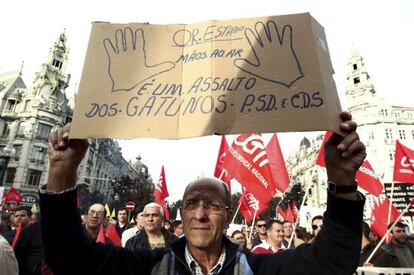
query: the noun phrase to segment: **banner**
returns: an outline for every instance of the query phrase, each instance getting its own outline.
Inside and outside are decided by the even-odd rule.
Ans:
[[[266,151],[271,169],[272,176],[275,187],[283,193],[285,192],[288,187],[290,182],[288,173],[284,159],[283,154],[280,147],[276,132],[272,136],[272,137],[266,147]]]
[[[393,177],[394,181],[405,182],[410,183],[414,183],[414,151],[403,145],[397,140],[396,142],[395,159],[394,168],[394,172]]]
[[[357,271],[353,274],[356,275],[414,275],[414,269],[412,268],[387,268],[367,267],[358,267]]]
[[[383,186],[368,160],[365,160],[362,165],[359,169],[356,174],[356,182],[357,180],[359,186],[368,192],[377,197],[381,194],[384,187]]]
[[[229,153],[229,147],[226,139],[224,135],[223,135],[221,139],[221,141],[218,155],[215,168],[214,175],[216,178],[220,178],[222,181],[226,183],[231,194],[231,185],[230,181],[231,177],[228,172],[224,169],[223,164],[226,157]]]
[[[244,218],[245,218],[247,222],[251,222],[254,218],[255,212],[257,217],[268,208],[268,205],[266,204],[261,203],[260,201],[255,198],[253,194],[247,191],[245,191],[242,195],[239,201],[240,205],[240,211]]]
[[[323,27],[308,13],[229,20],[215,20],[192,24],[176,24],[162,25],[135,23],[125,24],[113,24],[106,22],[93,22],[77,98],[74,118],[70,134],[71,138],[124,138],[150,137],[172,139],[217,134],[237,134],[251,132],[311,131],[333,129],[339,130],[339,114],[341,108],[333,77],[334,72]]]

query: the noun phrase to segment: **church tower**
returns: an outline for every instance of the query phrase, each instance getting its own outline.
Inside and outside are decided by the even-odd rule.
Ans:
[[[372,83],[371,82],[369,74],[366,70],[364,62],[358,51],[356,49],[352,49],[350,57],[347,64],[347,77],[346,94],[348,101],[348,110],[351,112],[356,109],[360,109],[372,104],[375,100],[375,96],[376,92]]]

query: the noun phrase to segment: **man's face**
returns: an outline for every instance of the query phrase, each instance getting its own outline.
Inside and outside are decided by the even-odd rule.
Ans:
[[[183,206],[181,210],[181,214],[183,225],[183,230],[188,242],[189,248],[205,250],[221,247],[222,235],[231,218],[231,213],[230,209],[226,208],[226,194],[224,188],[221,183],[213,179],[204,178],[196,181],[190,184],[185,193],[183,199]]]
[[[143,223],[144,217],[143,219],[143,214],[142,212],[138,214],[135,221],[136,221],[136,224],[141,231],[143,228]]]
[[[407,238],[406,229],[404,228],[395,226],[392,230],[392,234],[393,240],[400,244],[405,244],[407,240]]]
[[[286,222],[283,224],[284,236],[286,237],[290,237],[292,234],[293,230],[292,223],[288,222]]]
[[[278,246],[282,243],[284,235],[283,234],[284,228],[283,230],[283,225],[282,225],[278,223],[273,223],[272,227],[268,230],[267,231],[268,241],[269,241]]]
[[[26,210],[17,210],[19,211],[15,211],[13,218],[13,222],[16,227],[17,227],[19,223],[22,223],[22,228],[23,228],[29,223],[30,219]]]
[[[127,221],[127,219],[128,215],[126,210],[120,210],[118,213],[117,218],[118,216],[118,221],[124,223],[128,222]]]
[[[321,219],[315,219],[312,223],[312,231],[314,236],[316,237],[320,231],[322,227],[323,223],[323,220]]]
[[[86,217],[86,223],[85,223],[87,228],[94,229],[98,228],[104,221],[104,216],[105,210],[103,205],[97,204],[95,204],[89,207],[88,213]]]
[[[154,234],[158,234],[161,232],[162,222],[162,217],[160,213],[160,211],[158,207],[149,207],[144,210],[143,215],[143,225],[146,232],[150,232]]]
[[[182,235],[183,233],[183,224],[181,223],[175,227],[174,230],[174,235],[178,237]]]
[[[260,237],[261,236],[265,236],[266,234],[266,222],[263,220],[259,220],[256,225],[256,230]]]

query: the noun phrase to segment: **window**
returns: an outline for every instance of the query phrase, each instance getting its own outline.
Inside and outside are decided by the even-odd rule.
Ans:
[[[394,153],[395,155],[394,150],[390,150],[389,153],[389,158],[392,162],[394,159]]]
[[[406,139],[405,130],[401,129],[399,131],[399,136],[400,140],[405,140]]]
[[[357,64],[353,64],[353,69],[356,70],[357,70]]]
[[[35,170],[29,170],[28,174],[28,178],[27,185],[33,186],[37,186],[39,185],[42,173],[41,171]]]
[[[12,99],[8,99],[6,107],[7,112],[8,111],[14,111],[15,106],[16,104],[16,100]]]
[[[372,139],[370,140],[374,139],[374,131],[371,130],[369,133],[369,139]]]
[[[20,122],[19,125],[17,135],[19,137],[24,137],[25,128],[25,124],[22,122]]]
[[[359,77],[355,77],[353,80],[354,84],[356,84],[360,83],[360,78]]]
[[[388,128],[386,128],[385,131],[386,139],[391,140],[393,139],[392,129]]]
[[[414,130],[411,130],[413,141],[414,139]]]
[[[57,68],[61,69],[62,65],[62,62],[58,60],[54,59],[52,65]]]
[[[388,116],[388,110],[386,109],[381,109],[380,111],[380,115],[386,117]]]
[[[400,112],[394,112],[394,116],[397,118],[400,118],[401,115]]]
[[[24,110],[25,112],[29,111],[30,107],[31,100],[26,100],[24,106]]]
[[[10,133],[10,128],[8,124],[5,124],[3,129],[2,136],[3,137],[8,137]]]
[[[30,158],[30,162],[39,164],[43,165],[45,163],[46,153],[46,148],[45,148],[38,146],[34,146],[33,149],[33,151]]]
[[[15,155],[14,160],[17,161],[21,158],[20,157],[22,149],[22,145],[15,145],[13,146],[15,150]]]
[[[7,186],[12,186],[14,182],[16,172],[16,168],[7,168],[5,178],[5,183],[3,183]]]
[[[52,126],[45,124],[39,123],[38,127],[37,132],[36,138],[39,139],[47,141],[48,139],[49,134],[52,128]]]

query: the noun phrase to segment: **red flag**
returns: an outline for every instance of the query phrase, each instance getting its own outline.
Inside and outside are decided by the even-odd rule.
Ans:
[[[324,155],[324,145],[327,140],[332,136],[333,132],[329,130],[329,131],[326,132],[322,142],[321,147],[317,156],[316,160],[316,164],[322,167],[327,167],[325,166]]]
[[[287,207],[286,212],[286,216],[285,220],[290,221],[292,224],[295,220],[295,218],[292,210],[290,206],[290,204],[288,204]]]
[[[292,200],[291,207],[294,217],[295,221],[297,219],[299,215],[299,211],[296,205],[296,203],[297,202],[293,201]]]
[[[359,186],[368,192],[372,194],[377,197],[381,194],[383,190],[383,186],[378,177],[374,171],[368,160],[365,160],[363,164],[360,167],[356,174],[356,182],[357,180]]]
[[[256,217],[258,216],[268,208],[268,207],[267,203],[266,205],[261,203],[255,198],[253,194],[247,191],[244,191],[239,201],[239,205],[241,203],[240,207],[240,211],[243,216],[246,220],[247,222],[251,222],[254,218],[255,213],[256,211]]]
[[[106,240],[104,232],[104,228],[103,224],[101,224],[99,234],[98,232],[98,236],[96,240],[97,243],[106,243]]]
[[[16,244],[22,229],[22,222],[19,222],[18,226],[15,233],[12,243],[12,248],[16,248],[15,247]]]
[[[276,133],[271,137],[271,139],[266,147],[266,151],[270,166],[272,176],[275,187],[284,193],[289,185],[289,177],[283,156]]]
[[[122,244],[121,239],[117,232],[114,224],[110,223],[108,228],[106,234],[109,240],[111,240],[112,243],[117,246],[122,247]]]
[[[233,178],[237,179],[247,190],[253,194],[255,198],[266,206],[276,192],[270,170],[270,168],[261,134],[242,134],[237,137],[229,149],[229,154],[224,161],[223,166]]]
[[[223,134],[221,141],[220,147],[216,163],[214,174],[215,177],[220,179],[227,184],[229,191],[231,191],[230,176],[228,172],[224,169],[223,164],[225,158],[229,153],[229,147],[226,139],[224,135]]]
[[[162,207],[164,211],[164,215],[167,220],[169,220],[170,214],[168,209],[165,203],[165,197],[166,199],[169,195],[167,188],[166,178],[165,177],[164,166],[162,166],[162,167],[159,180],[155,187],[154,191],[154,195],[155,201],[158,204]]]
[[[375,205],[375,206],[372,212],[372,221],[371,226],[372,232],[376,234],[377,236],[382,237],[386,233],[388,225],[388,218],[389,206],[390,202],[388,198],[386,197],[384,201],[379,205]],[[399,217],[400,213],[397,209],[394,204],[392,204],[391,209],[391,214],[390,223],[393,222]]]
[[[280,206],[278,207],[277,208],[276,219],[282,221],[284,221],[286,218],[286,212],[284,212]]]
[[[414,151],[404,146],[397,140],[396,145],[395,154],[394,173],[393,177],[394,181],[409,183],[414,183]]]

